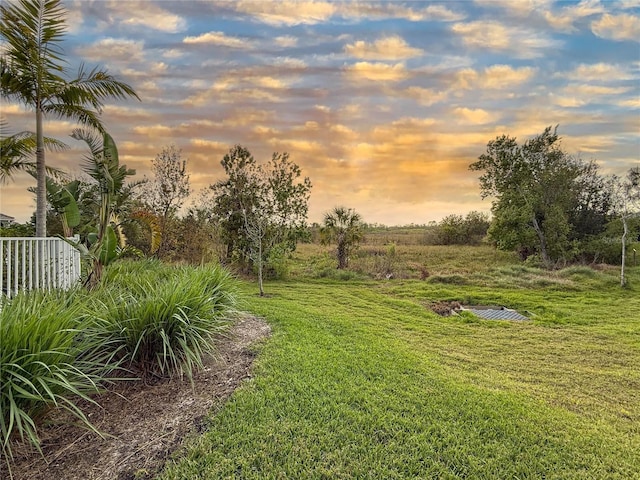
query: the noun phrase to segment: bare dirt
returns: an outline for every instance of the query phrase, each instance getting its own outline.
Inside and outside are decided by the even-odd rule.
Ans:
[[[103,433],[104,438],[78,426],[76,421],[66,414],[57,412],[52,415],[50,424],[39,429],[44,457],[32,449],[19,445],[15,447],[12,472],[14,480],[111,480],[150,479],[161,470],[167,459],[181,444],[187,435],[201,433],[207,429],[209,415],[216,412],[243,380],[251,377],[251,368],[256,352],[254,344],[270,335],[270,328],[264,320],[250,316],[242,316],[219,345],[216,357],[207,359],[204,369],[194,376],[193,384],[186,379],[164,380],[151,385],[140,382],[124,382],[96,399],[100,407],[87,403],[82,405],[82,409],[96,428]],[[0,478],[9,478],[5,465],[0,465]]]

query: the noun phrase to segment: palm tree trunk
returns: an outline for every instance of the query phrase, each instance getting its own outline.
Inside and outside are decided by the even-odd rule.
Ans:
[[[43,113],[39,104],[36,108],[36,178],[37,182],[36,191],[36,237],[46,237],[47,233],[46,222],[46,175],[45,162],[44,143],[43,128],[42,124],[43,120]]]

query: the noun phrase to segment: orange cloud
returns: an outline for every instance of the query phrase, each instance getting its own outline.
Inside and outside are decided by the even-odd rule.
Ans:
[[[285,25],[314,24],[326,21],[336,12],[336,4],[325,1],[304,0],[300,1],[281,0],[276,2],[260,1],[250,1],[240,0],[234,5],[237,11],[251,15],[263,22],[274,26]]]
[[[500,114],[496,112],[488,112],[482,109],[472,109],[461,107],[453,109],[453,113],[458,117],[464,122],[470,124],[483,124],[492,123],[496,121],[500,118]]]
[[[422,55],[424,53],[421,49],[412,47],[406,43],[404,39],[396,35],[380,38],[371,44],[360,40],[345,46],[344,51],[349,55],[358,58],[369,60],[399,60],[406,59]]]
[[[405,68],[404,64],[400,63],[393,65],[382,63],[358,62],[344,68],[347,75],[351,80],[358,81],[366,80],[371,81],[389,81],[394,82],[402,80],[408,77],[409,73]]]
[[[616,15],[604,14],[599,20],[592,22],[591,27],[594,34],[600,37],[621,41],[629,40],[631,41],[640,42],[640,17],[628,14],[622,14]]]

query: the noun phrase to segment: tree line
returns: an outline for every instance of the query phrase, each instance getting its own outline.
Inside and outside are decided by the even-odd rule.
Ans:
[[[286,268],[286,258],[300,242],[312,238],[306,223],[311,182],[287,153],[275,152],[267,162],[258,162],[243,145],[234,145],[220,162],[226,177],[208,186],[186,210],[185,203],[192,192],[186,161],[177,145],[166,145],[152,161],[152,177],[132,181],[135,171],[119,163],[118,148],[99,117],[106,99],[138,98],[133,88],[97,67],[88,72],[82,67],[75,77],[69,78],[60,44],[65,30],[65,12],[59,0],[24,0],[0,6],[2,17],[0,34],[5,46],[0,59],[0,92],[3,98],[22,103],[35,112],[35,131],[10,135],[7,121],[0,121],[0,181],[7,182],[17,170],[29,171],[36,179],[35,236],[80,234],[76,246],[84,251],[92,266],[87,282],[98,282],[103,267],[125,255],[152,255],[166,260],[199,263],[218,260],[248,272],[256,268],[261,292],[263,274],[278,275]],[[429,243],[445,245],[491,243],[500,249],[517,251],[522,259],[551,269],[568,263],[605,261],[622,264],[621,281],[624,285],[625,246],[639,234],[640,167],[631,167],[624,178],[602,175],[595,161],[586,162],[563,151],[557,129],[550,128],[521,144],[506,134],[488,142],[486,150],[469,168],[479,173],[481,196],[492,199],[491,217],[478,212],[448,216],[428,231]],[[65,143],[44,136],[42,120],[47,114],[74,120],[81,126],[70,135],[88,146],[81,174],[71,175],[45,165],[45,149],[66,149]],[[336,243],[337,268],[347,268],[349,257],[367,231],[359,213],[340,205],[326,214],[319,232],[322,243]],[[25,234],[29,226],[16,226]]]
[[[480,172],[480,185],[482,198],[492,197],[492,219],[488,234],[489,240],[502,250],[517,250],[522,260],[537,258],[546,269],[577,261],[589,262],[606,261],[622,264],[621,283],[625,284],[624,273],[626,245],[632,233],[637,238],[640,227],[640,167],[630,167],[625,177],[602,175],[595,161],[588,162],[569,154],[562,148],[557,128],[547,127],[542,133],[519,145],[514,137],[503,135],[489,142],[485,153],[469,166],[471,170]],[[623,231],[617,248],[611,249],[611,240],[621,225]]]

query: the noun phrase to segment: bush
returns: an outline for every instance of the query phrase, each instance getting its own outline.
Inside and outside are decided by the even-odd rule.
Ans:
[[[85,335],[82,312],[83,302],[70,299],[79,292],[63,293],[47,293],[33,292],[21,294],[10,300],[5,300],[0,311],[0,390],[0,438],[3,452],[11,456],[10,438],[17,437],[38,447],[39,443],[35,422],[53,406],[68,410],[90,428],[89,423],[72,398],[79,398],[91,401],[88,395],[97,391],[110,367],[104,368],[108,358],[97,355],[97,347],[91,335]]]
[[[202,367],[203,356],[214,352],[214,338],[228,326],[229,316],[235,308],[235,298],[233,284],[229,275],[219,267],[177,268],[164,267],[156,269],[153,279],[144,273],[138,279],[128,276],[116,280],[120,288],[103,289],[99,294],[100,300],[94,305],[94,324],[97,336],[112,349],[116,348],[123,364],[143,375],[171,376],[177,373],[191,378],[194,370]]]

